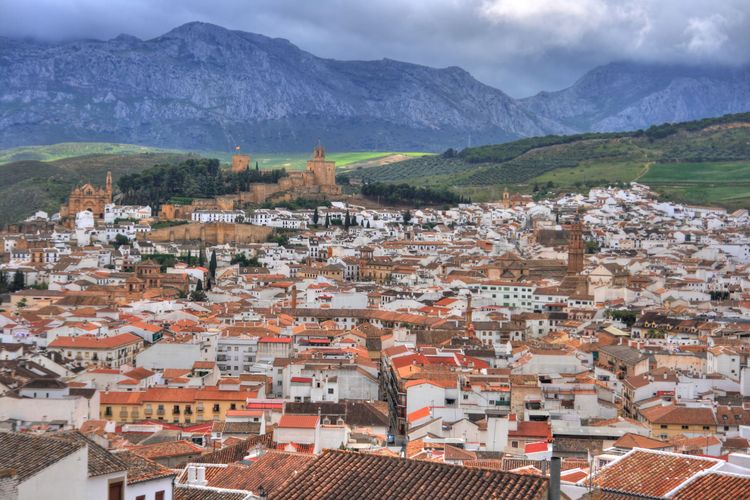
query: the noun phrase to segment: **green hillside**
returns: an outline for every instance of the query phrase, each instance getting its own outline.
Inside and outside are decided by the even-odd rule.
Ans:
[[[71,142],[46,145],[24,146],[0,150],[0,165],[12,162],[25,161],[52,161],[74,157],[93,155],[127,155],[151,153],[183,153],[182,151],[172,150],[129,144],[106,143],[96,142]]]
[[[107,171],[112,171],[115,180],[126,174],[139,171],[158,163],[175,163],[195,156],[192,155],[166,153],[143,153],[139,154],[110,154],[81,156],[46,162],[40,161],[17,161],[0,166],[3,181],[0,185],[0,224],[17,221],[29,216],[37,210],[44,210],[50,213],[56,212],[71,190],[76,184],[87,182],[103,185]]]
[[[636,180],[649,185],[667,198],[690,203],[723,205],[730,208],[750,206],[750,113],[676,124],[666,124],[635,132],[537,137],[502,144],[466,149],[460,152],[448,151],[441,155],[416,158],[383,166],[350,169],[350,177],[369,182],[403,182],[452,188],[477,200],[496,199],[504,187],[523,192],[541,194],[548,191],[582,190],[589,187]]]
[[[50,213],[56,212],[75,184],[90,181],[96,184],[103,184],[108,170],[112,171],[116,184],[121,176],[138,172],[158,164],[175,164],[189,158],[216,158],[226,164],[230,163],[233,152],[197,152],[170,150],[137,145],[93,142],[82,142],[35,146],[26,146],[0,150],[0,172],[3,176],[3,181],[0,185],[0,224],[21,220],[39,210],[44,210]],[[326,155],[340,167],[347,167],[379,165],[425,154],[408,152],[333,152]],[[250,153],[264,170],[276,169],[297,170],[304,168],[312,153]]]

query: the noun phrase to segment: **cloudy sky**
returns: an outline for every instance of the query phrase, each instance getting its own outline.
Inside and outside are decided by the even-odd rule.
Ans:
[[[517,97],[567,87],[586,71],[598,65],[619,59],[665,63],[698,63],[745,64],[750,58],[750,0],[294,0],[0,0],[0,35],[55,40],[77,38],[111,38],[125,32],[145,39],[155,37],[183,23],[196,20],[287,39],[315,55],[344,59],[373,59],[388,58],[441,67],[459,65],[482,81]]]

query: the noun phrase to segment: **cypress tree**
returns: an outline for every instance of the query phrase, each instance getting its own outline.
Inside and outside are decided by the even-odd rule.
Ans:
[[[212,279],[214,280],[217,267],[217,260],[215,252],[215,250],[213,250],[210,258],[209,269],[209,273]]]
[[[14,274],[12,282],[10,288],[10,290],[14,292],[20,290],[22,290],[25,286],[25,279],[23,273],[18,269]]]
[[[325,220],[325,224],[324,224],[327,229],[330,225],[330,220],[329,215],[327,212]]]
[[[319,222],[319,216],[318,209],[319,208],[315,207],[314,212],[312,218],[313,225],[317,227]]]

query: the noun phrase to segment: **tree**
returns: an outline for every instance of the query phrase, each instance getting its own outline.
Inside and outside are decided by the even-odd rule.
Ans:
[[[205,257],[203,248],[201,247],[199,250],[198,261],[198,265],[202,267],[205,266]]]
[[[27,300],[25,297],[18,302],[17,307],[19,309],[25,308],[27,305]]]
[[[0,293],[4,292],[8,290],[8,280],[7,275],[5,271],[0,271]]]
[[[23,273],[18,269],[14,274],[12,282],[10,286],[10,291],[13,292],[23,289],[25,286],[25,279]]]
[[[115,249],[119,249],[120,247],[124,245],[128,245],[130,240],[124,235],[122,234],[117,234],[115,237],[113,245]]]
[[[202,290],[197,289],[190,293],[189,300],[195,302],[203,302],[207,301],[207,297],[206,293]]]
[[[198,291],[202,291],[203,289],[203,283],[201,279],[198,279],[196,286],[196,290]]]
[[[350,215],[348,210],[347,209],[345,216],[344,225],[345,229],[347,229],[348,230],[351,224]]]
[[[409,222],[412,218],[412,216],[409,210],[407,210],[402,213],[403,218],[403,222],[406,224],[410,223]]]
[[[330,225],[330,218],[328,213],[327,213],[325,218],[325,222],[324,224],[327,229]]]
[[[259,172],[259,164],[257,160],[256,159],[255,165],[256,169],[255,167],[256,172]]]
[[[319,214],[318,209],[319,208],[315,207],[312,218],[312,222],[315,227],[317,227],[319,222]]]
[[[192,266],[192,255],[191,250],[188,250],[187,259],[187,264],[190,266]]]
[[[211,279],[215,279],[216,272],[217,268],[217,258],[215,252],[215,250],[213,250],[210,258],[209,269],[209,273],[211,277]]]
[[[369,228],[367,229],[371,228],[370,222],[369,218],[366,222],[366,228]]]

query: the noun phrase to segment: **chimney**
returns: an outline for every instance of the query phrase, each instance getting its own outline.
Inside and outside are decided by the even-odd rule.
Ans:
[[[291,296],[291,307],[292,311],[296,311],[297,307],[297,289],[296,285],[292,285]]]
[[[548,495],[549,500],[560,500],[560,485],[561,465],[561,461],[560,457],[552,457],[551,459],[549,488]]]
[[[196,482],[196,466],[194,465],[189,465],[187,471],[188,476],[187,480],[188,484],[195,484]]]
[[[196,475],[196,484],[198,485],[205,486],[207,485],[206,474],[205,476],[206,470],[205,466],[198,466],[196,469],[197,474]],[[558,485],[559,483],[559,476],[558,478]]]

